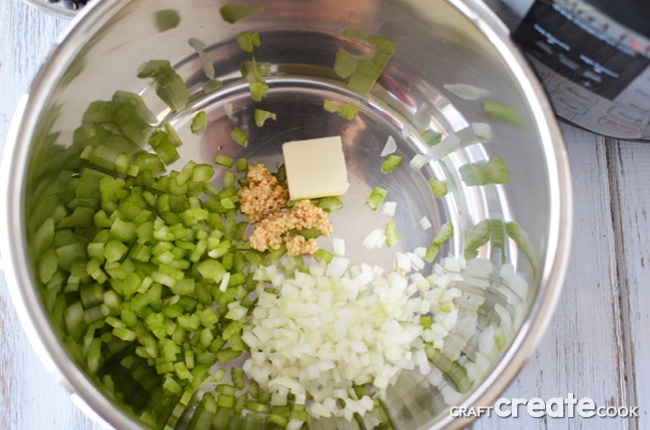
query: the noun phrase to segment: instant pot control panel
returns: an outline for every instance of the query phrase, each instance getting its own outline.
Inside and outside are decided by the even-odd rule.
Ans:
[[[541,80],[558,115],[582,127],[604,135],[627,139],[650,139],[650,1],[642,0],[535,0],[512,32],[512,37],[526,53]]]

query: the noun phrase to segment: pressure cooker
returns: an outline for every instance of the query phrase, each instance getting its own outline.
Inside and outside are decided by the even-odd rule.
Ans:
[[[650,141],[650,0],[487,0],[489,4],[511,31],[511,36],[524,52],[538,75],[558,116],[580,127],[602,135],[621,139]]]

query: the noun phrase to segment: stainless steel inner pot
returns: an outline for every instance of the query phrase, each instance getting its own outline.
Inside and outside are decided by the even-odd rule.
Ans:
[[[402,228],[400,245],[405,251],[430,242],[416,222],[424,213],[437,228],[448,220],[458,227],[440,255],[462,256],[465,237],[472,225],[489,218],[517,221],[529,235],[538,268],[536,273],[512,240],[501,251],[488,244],[479,250],[479,257],[508,261],[531,284],[526,299],[516,302],[487,288],[484,296],[495,295],[509,316],[483,319],[480,326],[506,330],[505,343],[467,393],[459,394],[442,377],[434,382],[405,373],[388,394],[388,413],[396,428],[459,428],[469,422],[449,415],[450,405],[490,405],[515,376],[539,340],[551,316],[561,288],[568,259],[572,217],[570,175],[563,141],[544,93],[497,18],[479,0],[300,0],[265,1],[263,10],[231,25],[221,20],[218,0],[95,0],[79,14],[55,48],[19,106],[3,155],[0,248],[7,280],[22,323],[44,363],[69,388],[76,403],[116,429],[139,428],[144,424],[110,399],[68,350],[52,325],[29,244],[37,226],[50,215],[42,192],[57,176],[65,161],[55,155],[69,145],[86,107],[94,100],[108,100],[117,89],[139,93],[160,121],[170,120],[183,140],[181,164],[189,159],[210,163],[217,151],[235,157],[243,156],[272,165],[280,162],[280,145],[286,141],[336,135],[342,136],[352,187],[344,198],[346,210],[332,216],[337,237],[345,237],[349,257],[383,265],[391,264],[385,254],[370,255],[359,244],[365,233],[384,219],[360,216],[365,197],[374,184],[384,184],[396,197],[399,209],[394,219]],[[331,72],[338,47],[353,43],[341,33],[347,29],[361,29],[394,42],[396,51],[369,96],[358,95]],[[167,59],[184,79],[192,95],[189,107],[178,114],[170,111],[157,97],[150,81],[136,78],[138,66],[151,59]],[[243,30],[260,32],[262,45],[255,53],[257,61],[271,63],[268,98],[255,105],[239,72],[241,62],[251,57],[238,48],[234,37]],[[460,166],[496,156],[505,160],[512,179],[505,185],[465,186],[458,173]],[[469,84],[490,92],[489,97],[513,108],[522,119],[519,126],[496,121],[484,113],[482,101],[466,100],[445,89],[446,84]],[[379,172],[380,152],[390,134],[396,140],[399,152],[407,161],[417,153],[429,151],[434,159],[419,171],[406,168],[389,177]],[[201,92],[206,79],[199,56],[188,44],[188,38],[202,39],[224,88],[208,94]],[[323,99],[360,105],[359,117],[350,122],[323,110]],[[442,177],[452,185],[450,194],[441,199],[430,199],[424,178]],[[156,26],[155,13],[163,9],[175,9],[181,18],[178,26],[161,32]],[[255,106],[278,113],[278,120],[258,129],[250,119]],[[189,123],[199,110],[208,112],[208,131],[199,137],[189,132]],[[250,144],[245,149],[228,139],[233,123],[248,133]],[[424,135],[438,132],[443,140],[429,149]],[[491,137],[476,132],[477,124],[489,124]],[[332,429],[342,424],[334,420],[317,424]]]

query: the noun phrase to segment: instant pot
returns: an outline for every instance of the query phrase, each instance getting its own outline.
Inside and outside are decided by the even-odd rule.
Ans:
[[[650,2],[646,0],[491,0],[487,2],[510,29],[513,40],[522,48],[544,86],[558,116],[578,126],[602,135],[628,140],[650,140]]]

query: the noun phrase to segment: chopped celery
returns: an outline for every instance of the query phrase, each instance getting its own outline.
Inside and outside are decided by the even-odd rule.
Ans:
[[[511,125],[519,128],[523,128],[525,124],[521,115],[513,108],[497,101],[489,99],[484,101],[483,106],[485,114],[489,117],[497,121]]]
[[[531,265],[534,273],[537,272],[538,267],[535,249],[533,244],[525,230],[520,225],[513,221],[505,222],[505,230],[507,235],[516,243],[518,247],[526,257]]]
[[[358,59],[356,56],[350,53],[343,48],[339,48],[335,57],[334,70],[337,75],[343,78],[349,78],[354,71],[357,65]]]
[[[358,114],[358,109],[357,105],[352,102],[347,103],[342,105],[339,105],[332,101],[327,99],[325,99],[323,103],[323,108],[328,112],[333,113],[337,113],[341,117],[347,120],[351,120],[355,118]]]
[[[357,105],[352,102],[349,102],[339,107],[338,111],[338,115],[343,118],[347,120],[350,120],[355,119],[358,113],[358,109]]]
[[[322,248],[320,248],[314,253],[314,257],[318,262],[323,261],[328,264],[330,263],[333,258],[333,257],[332,253]]]
[[[343,204],[339,198],[334,196],[329,196],[321,198],[316,202],[316,206],[322,209],[326,212],[332,212],[341,209],[343,206]]]
[[[180,158],[180,156],[167,131],[159,130],[152,134],[150,138],[149,143],[158,156],[159,156],[163,163],[170,164]]]
[[[498,157],[494,157],[486,161],[485,160],[473,163],[469,163],[464,165],[459,168],[459,172],[466,185],[471,186],[478,186],[492,184],[500,184],[507,183],[510,178],[509,170],[502,159]]]
[[[467,392],[473,386],[467,375],[467,372],[457,361],[453,361],[446,356],[439,350],[435,348],[430,344],[425,344],[425,352],[429,361],[439,369],[452,383],[458,392],[463,393]]]
[[[445,242],[450,239],[453,234],[454,230],[453,224],[449,221],[440,226],[440,227],[432,240],[432,245],[436,246],[440,246]]]
[[[236,162],[236,168],[237,172],[247,172],[248,170],[249,163],[247,159],[245,158],[238,158]]]
[[[276,119],[276,114],[265,110],[255,108],[254,113],[254,119],[257,126],[258,127],[262,127],[266,121],[266,120],[270,119],[275,121]],[[247,145],[242,144],[242,146],[246,146]]]
[[[234,159],[231,157],[221,154],[217,154],[214,158],[215,163],[218,165],[224,166],[225,167],[230,168],[232,167],[234,163]]]
[[[192,134],[202,134],[207,128],[207,115],[205,111],[199,111],[193,118],[190,127]]]
[[[219,11],[222,18],[225,21],[232,24],[262,9],[263,7],[262,3],[251,7],[246,7],[234,5],[226,5],[221,7]]]
[[[367,37],[367,41],[372,45],[372,52],[367,56],[358,60],[352,72],[349,77],[348,86],[352,89],[363,95],[368,94],[383,71],[395,51],[393,43],[383,38],[371,35]],[[338,69],[347,71],[347,63],[345,69],[339,65]]]
[[[328,112],[333,113],[337,113],[339,110],[339,105],[332,101],[327,99],[325,99],[323,105],[324,109]]]
[[[386,224],[385,228],[386,244],[390,247],[397,243],[400,239],[398,234],[396,225],[394,221],[390,221]]]
[[[205,49],[207,46],[207,44],[201,40],[196,38],[191,38],[188,40],[188,44],[195,49],[201,61],[203,71],[207,78],[212,82],[220,82],[215,79],[215,71],[213,62],[211,57],[205,53]]]
[[[255,47],[261,47],[260,35],[258,32],[252,33],[245,31],[238,34],[236,38],[236,41],[241,50],[245,52],[252,53]]]
[[[435,178],[430,178],[428,181],[429,188],[431,192],[434,197],[442,197],[446,195],[448,191],[447,182],[439,180]]]
[[[160,32],[175,28],[179,25],[180,21],[180,15],[176,9],[164,9],[156,11],[154,15],[156,28]]]
[[[238,127],[237,127],[232,130],[231,134],[231,138],[240,145],[244,147],[247,147],[248,143],[248,138],[244,132]]]
[[[395,170],[397,167],[401,162],[403,158],[402,156],[395,155],[390,153],[384,161],[381,166],[381,172],[385,174],[389,173]]]
[[[217,90],[223,87],[224,83],[219,80],[214,79],[210,79],[207,83],[205,83],[203,87],[203,91],[207,94],[208,94]]]
[[[189,100],[189,93],[184,81],[181,77],[171,66],[169,60],[151,60],[138,68],[138,78],[153,78],[155,82],[157,95],[174,111],[180,111],[185,108]]]
[[[421,135],[423,140],[429,147],[433,146],[437,144],[441,141],[442,137],[443,136],[439,133],[435,131],[428,129],[424,131],[423,131]]]
[[[371,210],[376,211],[379,207],[385,198],[387,194],[387,190],[380,187],[376,185],[371,192],[365,203]]]
[[[476,254],[478,248],[488,242],[490,235],[490,223],[487,219],[475,224],[467,234],[465,238],[464,251],[466,258],[472,256]]]

